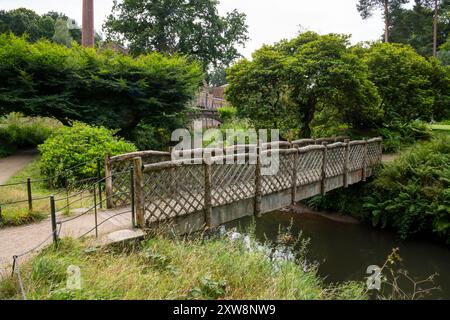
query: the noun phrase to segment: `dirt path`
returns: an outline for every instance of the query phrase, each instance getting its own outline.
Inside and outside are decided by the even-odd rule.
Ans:
[[[24,253],[42,243],[49,244],[52,242],[51,220],[47,219],[38,223],[15,227],[9,227],[0,229],[0,278],[11,272],[12,256]],[[129,208],[123,208],[105,211],[100,211],[98,215],[98,224],[109,218],[111,218],[98,227],[99,236],[123,229],[129,229],[132,227],[131,222],[131,213],[126,213],[112,217],[115,215],[129,210]],[[95,218],[94,214],[87,214],[69,222],[62,224],[60,237],[78,237],[84,234],[90,230],[95,226]],[[70,217],[60,216],[57,221],[63,221]],[[21,258],[21,262],[33,255],[31,254]],[[95,235],[95,230],[88,235]]]
[[[11,156],[4,158],[0,159],[0,184],[3,184],[7,182],[9,178],[23,168],[37,157],[37,152],[34,150],[24,150],[26,151],[21,151]]]

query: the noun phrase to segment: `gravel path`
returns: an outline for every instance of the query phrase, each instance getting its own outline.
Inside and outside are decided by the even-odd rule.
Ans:
[[[34,150],[26,150],[24,151],[20,151],[14,155],[4,158],[0,158],[0,184],[3,184],[7,182],[9,178],[23,168],[37,157],[37,152]]]

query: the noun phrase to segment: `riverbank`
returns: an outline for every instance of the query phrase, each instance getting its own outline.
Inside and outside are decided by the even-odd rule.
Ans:
[[[293,261],[275,260],[268,257],[264,250],[248,250],[248,241],[243,238],[239,240],[223,237],[211,239],[170,239],[159,236],[144,241],[136,247],[112,249],[90,250],[84,243],[65,239],[57,249],[49,247],[27,264],[20,266],[28,299],[200,299],[297,299],[301,300],[344,299],[367,299],[363,282],[348,282],[338,285],[326,285],[318,275],[315,268],[308,268]],[[16,276],[0,282],[0,299],[21,299],[21,294]],[[70,265],[80,267],[82,282],[81,290],[66,288],[67,278],[67,269]]]

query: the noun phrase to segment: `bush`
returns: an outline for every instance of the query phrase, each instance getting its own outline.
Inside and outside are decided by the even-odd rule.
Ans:
[[[168,129],[162,128],[157,128],[149,124],[141,123],[133,131],[129,137],[129,140],[133,142],[139,150],[163,150],[169,146],[171,139],[171,135]]]
[[[41,168],[42,174],[52,179],[54,186],[63,186],[67,183],[73,183],[85,179],[95,177],[97,173],[96,160],[99,158],[103,159],[105,154],[116,155],[136,151],[136,147],[132,144],[120,139],[114,137],[114,131],[101,127],[90,126],[82,123],[74,123],[72,127],[64,127],[59,129],[48,139],[39,148],[42,154],[41,161]],[[103,161],[100,162],[103,167]]]
[[[225,107],[218,108],[218,111],[220,119],[224,122],[233,121],[231,120],[235,119],[237,113],[237,109],[235,107],[229,106],[223,106]]]
[[[52,133],[56,129],[62,125],[54,119],[35,117],[25,117],[18,113],[12,113],[0,120],[0,158],[14,153],[17,149],[32,148],[44,142]]]
[[[412,121],[405,123],[395,123],[382,128],[378,128],[378,133],[383,139],[383,147],[385,152],[398,152],[403,145],[408,145],[420,140],[430,140],[432,137],[432,131],[426,122],[418,121]]]

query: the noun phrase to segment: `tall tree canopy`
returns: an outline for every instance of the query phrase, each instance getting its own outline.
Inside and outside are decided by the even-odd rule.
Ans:
[[[357,9],[360,13],[363,19],[366,19],[372,16],[373,12],[378,9],[379,10],[381,9],[383,13],[385,28],[384,41],[389,43],[389,34],[391,25],[391,21],[393,16],[396,11],[400,9],[402,5],[408,2],[410,0],[359,0],[357,5]]]
[[[368,80],[368,68],[350,48],[347,36],[331,34],[322,36],[312,32],[306,32],[289,41],[282,41],[272,46],[265,46],[254,53],[251,61],[244,59],[230,68],[228,75],[227,99],[237,108],[239,114],[246,116],[263,126],[283,128],[300,128],[300,136],[307,137],[311,135],[310,125],[316,113],[325,110],[336,110],[337,120],[359,128],[371,125],[381,117],[380,101],[376,88],[372,82]]]
[[[426,56],[433,56],[433,32],[434,8],[435,4],[434,0],[415,0],[414,8],[402,8],[396,11],[392,18],[391,36],[390,37],[391,41],[400,43],[409,44],[420,54]],[[439,6],[437,22],[437,30],[436,45],[438,49],[444,43],[450,34],[450,0],[439,0]]]
[[[0,33],[12,33],[17,36],[22,36],[27,33],[29,42],[34,42],[40,39],[45,39],[52,40],[58,31],[56,27],[59,21],[66,21],[69,19],[65,14],[51,11],[41,16],[31,10],[24,8],[19,8],[11,11],[0,10]],[[70,37],[78,43],[81,44],[81,30],[78,28],[72,28],[68,31]],[[61,40],[60,35],[57,39]],[[98,39],[101,36],[96,35]],[[59,22],[60,26],[61,28],[61,22]]]
[[[154,50],[161,52],[180,53],[195,57],[201,61],[205,70],[212,66],[228,65],[240,56],[236,46],[243,45],[248,39],[247,34],[246,15],[235,10],[223,16],[219,16],[217,8],[218,0],[124,0],[120,2],[114,1],[113,9],[104,26],[108,38],[116,41],[128,43],[132,53],[138,54]]]
[[[99,53],[92,49],[88,49],[77,46],[70,48],[42,40],[35,43],[29,43],[25,39],[3,34],[0,38],[0,116],[15,111],[34,116],[48,116],[56,118],[64,123],[75,120],[102,125],[111,128],[119,129],[124,136],[130,134],[140,123],[154,124],[157,129],[167,127],[176,119],[178,114],[184,112],[186,105],[193,97],[197,91],[203,78],[203,74],[199,64],[187,62],[185,58],[175,55],[170,58],[156,52],[134,58],[106,50]]]
[[[363,58],[370,70],[370,80],[374,82],[382,99],[383,107],[385,111],[384,122],[388,123],[396,121],[408,122],[415,119],[430,120],[434,116],[443,114],[444,110],[438,110],[449,107],[446,103],[450,97],[450,89],[448,85],[448,70],[435,60],[431,62],[417,53],[410,46],[399,44],[388,44],[378,43],[363,51]]]

